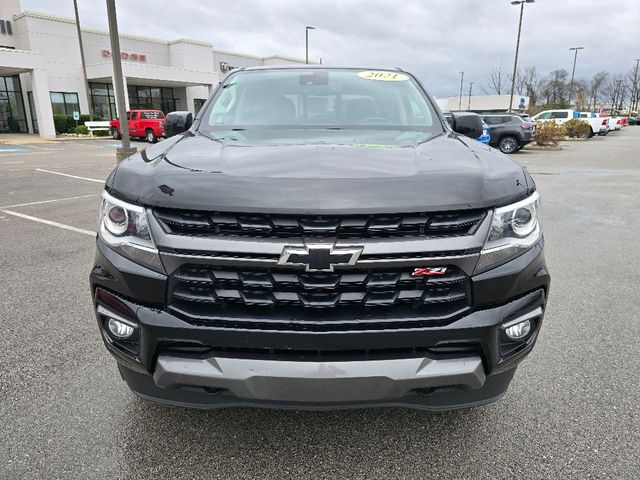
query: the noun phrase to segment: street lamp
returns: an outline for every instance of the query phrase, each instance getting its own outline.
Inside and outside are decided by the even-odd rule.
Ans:
[[[116,160],[118,163],[135,153],[137,149],[135,147],[131,147],[130,142],[126,110],[124,83],[122,70],[120,49],[115,0],[106,0],[110,41],[111,45],[113,69],[113,83],[116,95],[116,101],[121,133],[121,147],[116,147]]]
[[[305,63],[308,64],[309,62],[309,30],[312,30],[316,28],[312,26],[306,26],[305,31],[306,49],[305,47],[306,52],[305,59]]]
[[[512,0],[511,3],[513,5],[520,5],[520,10],[519,23],[515,56],[513,73],[512,78],[511,92],[509,104],[509,112],[512,112],[513,98],[515,88],[515,84],[517,68],[518,57],[520,41],[522,22],[524,6],[525,3],[535,3],[535,0]]]
[[[631,111],[635,111],[637,108],[638,102],[640,95],[640,90],[638,87],[638,74],[640,61],[640,57],[639,59],[635,59],[636,64],[634,72],[631,101],[630,104],[629,112],[631,115]]]
[[[468,105],[467,110],[470,110],[471,104],[471,99],[473,83],[475,82],[470,82],[469,88],[468,101]]]
[[[90,91],[89,86],[87,79],[86,66],[83,43],[80,24],[77,4],[77,0],[73,0],[76,24],[79,46],[81,61],[82,70],[85,92],[87,99],[89,115],[89,120],[93,120],[93,110],[92,99],[90,95]]]
[[[584,49],[584,47],[572,47],[568,50],[573,51],[575,51],[573,66],[572,73],[569,90],[569,97],[568,101],[570,107],[571,104],[571,100],[574,81],[575,70],[576,66],[577,58],[578,51]]]

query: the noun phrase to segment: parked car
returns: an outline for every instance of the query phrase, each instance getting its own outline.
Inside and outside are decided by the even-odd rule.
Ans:
[[[181,132],[122,161],[108,177],[102,196],[95,262],[89,277],[98,331],[129,387],[145,400],[204,408],[252,405],[273,408],[332,409],[392,405],[437,410],[465,408],[495,401],[503,396],[520,362],[532,351],[542,327],[550,281],[539,214],[539,196],[534,181],[525,168],[507,156],[474,140],[483,133],[479,114],[453,112],[450,126],[416,77],[405,71],[308,66],[251,67],[232,71],[218,86],[191,126],[186,112],[169,116],[167,130]]]
[[[597,117],[580,118],[580,112],[569,109],[558,109],[556,110],[549,110],[543,111],[532,117],[533,122],[542,121],[547,121],[552,120],[559,124],[563,124],[572,119],[579,119],[589,123],[590,129],[589,138],[596,134],[604,133],[607,129]]]
[[[579,112],[579,118],[584,119],[597,118],[600,123],[600,129],[597,133],[601,136],[605,136],[610,132],[609,122],[606,117],[602,117],[598,114],[594,112]]]
[[[156,143],[159,138],[164,136],[164,132],[165,118],[163,112],[159,110],[132,110],[127,112],[128,129],[130,137],[138,137],[142,139],[146,139],[151,143]],[[110,121],[110,128],[111,134],[114,139],[119,139],[122,132],[120,122],[117,118]]]
[[[531,123],[533,122],[531,115],[527,113],[519,113],[515,112],[512,114],[514,114],[520,117],[523,121]]]
[[[612,131],[621,130],[622,128],[622,122],[620,117],[614,116],[608,116],[610,117],[605,117],[607,118],[609,130]]]
[[[490,131],[490,145],[499,148],[503,153],[510,154],[516,152],[535,139],[535,124],[524,121],[519,115],[513,114],[488,114],[483,116],[483,120],[489,125]]]

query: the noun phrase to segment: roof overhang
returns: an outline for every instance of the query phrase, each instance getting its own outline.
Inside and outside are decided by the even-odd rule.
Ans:
[[[0,48],[0,76],[5,76],[14,75],[31,71],[32,70],[45,67],[45,59],[43,55],[35,52],[21,50],[17,50],[5,48]]]
[[[145,85],[181,87],[192,86],[207,86],[212,85],[218,82],[217,75],[215,72],[210,72],[190,70],[173,67],[127,62],[122,62],[123,77],[126,77],[127,84],[134,85]],[[90,81],[99,82],[111,82],[113,74],[113,66],[111,62],[87,65],[87,77]]]

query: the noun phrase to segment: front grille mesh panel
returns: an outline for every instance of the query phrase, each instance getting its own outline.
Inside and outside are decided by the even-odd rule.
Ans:
[[[485,211],[477,210],[437,213],[386,214],[364,215],[319,215],[307,216],[264,214],[242,214],[161,209],[156,209],[155,214],[169,232],[174,234],[208,236],[216,235],[227,236],[278,237],[285,238],[307,236],[349,238],[376,238],[409,236],[428,237],[457,236],[473,234],[486,215]]]
[[[332,324],[339,324],[343,330],[347,322],[353,329],[383,321],[385,329],[407,318],[426,318],[441,320],[466,310],[470,305],[468,277],[456,267],[448,267],[445,275],[428,277],[412,277],[410,269],[385,271],[371,270],[353,270],[325,273],[286,269],[257,270],[199,265],[182,266],[170,278],[169,306],[174,312],[197,323],[215,319],[233,328],[322,329]]]

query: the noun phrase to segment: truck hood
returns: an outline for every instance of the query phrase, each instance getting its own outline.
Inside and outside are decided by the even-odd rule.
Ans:
[[[520,165],[499,152],[468,138],[447,132],[424,142],[383,131],[377,138],[379,143],[358,143],[358,138],[346,143],[345,138],[336,138],[334,142],[308,143],[277,141],[247,143],[215,139],[195,133],[173,137],[134,155],[119,165],[108,178],[106,188],[115,196],[143,205],[185,209],[269,213],[380,213],[453,210],[494,207],[522,199],[534,190],[533,181]]]

